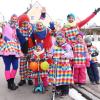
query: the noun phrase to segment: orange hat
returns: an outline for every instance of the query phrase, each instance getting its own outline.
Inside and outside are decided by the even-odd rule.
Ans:
[[[23,14],[19,16],[18,21],[19,27],[22,27],[22,23],[25,22],[30,22],[30,20],[27,14]]]

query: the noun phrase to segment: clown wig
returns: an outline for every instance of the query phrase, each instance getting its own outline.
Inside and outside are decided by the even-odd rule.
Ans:
[[[18,21],[19,27],[22,27],[22,23],[25,22],[30,22],[30,20],[27,14],[21,14],[23,15],[19,16]]]

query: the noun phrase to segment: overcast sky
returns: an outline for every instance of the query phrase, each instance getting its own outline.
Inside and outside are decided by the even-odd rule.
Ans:
[[[99,7],[100,7],[100,0],[37,0],[41,5],[46,7],[48,14],[54,19],[61,19],[65,21],[66,19],[67,14],[70,13],[74,13],[76,17],[77,19],[77,17],[81,20],[83,19],[92,13],[94,10],[95,9]],[[34,4],[37,1],[35,0],[0,0],[0,13],[1,13],[5,16],[5,20],[8,20],[13,13],[14,15],[14,13],[18,15],[22,14],[25,10],[26,12],[27,6],[28,8],[30,3]],[[100,12],[87,24],[91,24],[95,23],[100,26]]]

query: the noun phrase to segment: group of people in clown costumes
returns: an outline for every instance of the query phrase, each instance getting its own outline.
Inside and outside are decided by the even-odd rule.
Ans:
[[[0,55],[2,56],[5,66],[5,77],[7,81],[8,85],[8,89],[12,90],[16,90],[18,87],[15,83],[14,81],[18,67],[18,63],[21,63],[19,64],[20,76],[20,80],[18,84],[20,86],[22,86],[26,83],[27,79],[29,85],[33,85],[33,76],[35,80],[35,86],[37,86],[37,78],[36,74],[29,69],[29,62],[30,64],[32,58],[37,59],[35,55],[44,53],[46,53],[46,57],[45,55],[44,58],[47,57],[51,61],[49,65],[50,66],[48,72],[41,73],[41,75],[44,87],[48,87],[48,82],[53,84],[54,80],[54,69],[56,65],[57,67],[57,75],[55,83],[56,85],[56,89],[60,91],[61,91],[61,95],[65,95],[69,93],[69,88],[70,84],[77,84],[81,85],[86,83],[86,67],[89,67],[90,65],[91,58],[84,40],[83,38],[84,34],[80,32],[80,28],[92,19],[100,10],[100,8],[96,9],[91,15],[84,20],[78,23],[75,23],[75,16],[72,14],[68,14],[67,19],[68,21],[63,27],[59,28],[59,30],[55,27],[54,22],[50,22],[50,26],[48,27],[43,24],[45,21],[46,14],[46,10],[43,8],[41,13],[40,20],[41,21],[37,21],[35,25],[31,24],[28,15],[24,14],[23,14],[18,17],[14,14],[8,23],[2,27],[2,31],[0,34],[1,35],[0,40]],[[99,78],[96,81],[97,85],[99,82]],[[53,39],[55,39],[55,43],[52,43]],[[39,48],[41,48],[40,51],[38,51],[38,47]],[[42,53],[37,53],[35,52],[41,52]],[[99,76],[97,73],[97,77],[100,77]],[[12,70],[11,67],[11,63],[12,65]],[[33,49],[36,47],[37,49]]]

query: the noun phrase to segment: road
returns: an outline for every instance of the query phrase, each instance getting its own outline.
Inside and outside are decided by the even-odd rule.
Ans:
[[[7,83],[5,79],[4,70],[4,64],[1,58],[0,59],[0,100],[40,100],[38,99],[43,100],[50,100],[50,96],[51,92],[49,91],[44,94],[36,94],[32,93],[32,90],[33,86],[30,86],[27,84],[18,88],[16,91],[12,91],[8,89],[7,88]],[[100,85],[91,85],[88,79],[88,76],[87,78],[87,82],[86,87],[87,85],[90,89],[91,90],[94,92],[99,94],[100,92]],[[55,100],[73,100],[68,96],[67,96],[63,98],[61,98],[59,99],[59,98]],[[19,73],[17,71],[17,74],[15,82],[18,83],[20,79],[19,77]],[[99,73],[100,71],[100,66],[99,68]]]
[[[0,100],[40,100],[38,99],[43,100],[50,100],[50,92],[46,92],[45,94],[33,94],[32,91],[33,86],[30,86],[27,84],[18,88],[16,91],[12,91],[8,89],[7,88],[7,83],[5,79],[4,72],[4,64],[1,58],[0,59]],[[15,82],[18,83],[20,79],[19,77],[19,73],[17,73],[17,76]],[[58,100],[67,100],[65,99],[70,100],[71,100],[67,95],[65,98],[61,99]]]

